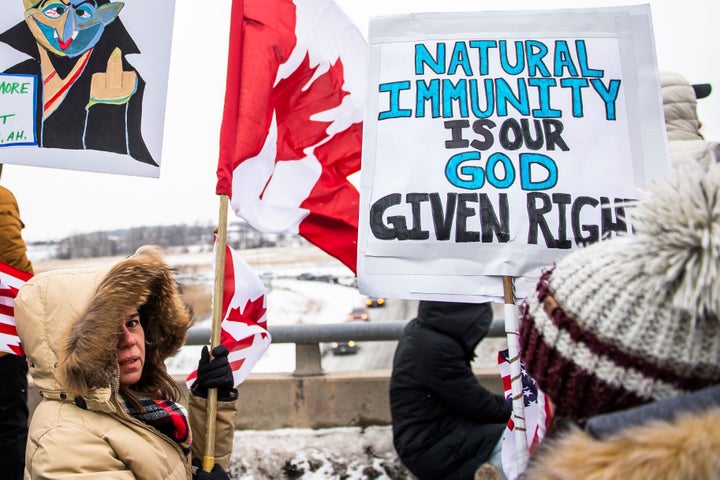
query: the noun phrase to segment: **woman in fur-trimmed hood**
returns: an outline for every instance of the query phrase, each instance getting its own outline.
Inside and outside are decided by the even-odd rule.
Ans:
[[[26,479],[81,476],[85,479],[131,478],[138,479],[193,479],[189,450],[204,433],[205,400],[190,394],[190,417],[193,421],[193,440],[187,414],[180,403],[180,390],[166,371],[164,360],[181,349],[191,320],[191,312],[182,299],[171,268],[166,264],[159,247],[146,246],[109,269],[68,269],[45,272],[35,276],[19,290],[15,306],[17,329],[27,355],[30,372],[43,398],[34,413],[30,426],[26,456]],[[218,404],[216,459],[226,468],[231,451],[234,426],[235,402],[230,399]]]

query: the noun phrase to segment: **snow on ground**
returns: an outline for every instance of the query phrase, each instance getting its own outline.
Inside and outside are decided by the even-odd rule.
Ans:
[[[414,478],[402,465],[394,451],[390,427],[369,427],[364,429],[351,427],[319,430],[295,429],[281,429],[268,432],[248,431],[237,431],[234,440],[234,452],[231,467],[228,472],[232,479],[243,480],[286,479],[321,480],[330,479],[359,480],[373,479],[384,480],[409,480]]]

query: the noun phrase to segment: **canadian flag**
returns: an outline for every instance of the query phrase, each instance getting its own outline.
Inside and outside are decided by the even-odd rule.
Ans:
[[[362,35],[332,0],[233,0],[226,93],[220,138],[217,195],[229,195],[234,212],[261,232],[298,233],[356,272],[359,192],[347,178],[360,170],[367,45]]]
[[[228,360],[234,376],[234,383],[236,387],[246,379],[257,362],[268,348],[271,342],[271,336],[267,329],[266,314],[266,290],[261,280],[246,262],[230,247],[226,246],[225,264],[220,344],[224,345],[229,351]],[[186,382],[189,389],[197,377],[197,369],[188,375]]]
[[[14,304],[15,298],[20,287],[26,283],[32,276],[32,274],[17,269],[3,262],[0,262],[0,352],[23,356],[24,352],[17,332],[14,314]]]

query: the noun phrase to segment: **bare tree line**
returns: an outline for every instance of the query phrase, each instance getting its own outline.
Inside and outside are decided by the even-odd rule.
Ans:
[[[142,245],[153,244],[166,249],[196,245],[212,246],[215,230],[215,225],[189,225],[184,224],[165,226],[146,226],[115,230],[76,234],[55,242],[55,259],[88,258],[106,256],[129,255]],[[297,243],[302,241],[299,236],[282,234],[264,234],[243,222],[229,224],[227,242],[232,248],[240,249],[270,247]]]

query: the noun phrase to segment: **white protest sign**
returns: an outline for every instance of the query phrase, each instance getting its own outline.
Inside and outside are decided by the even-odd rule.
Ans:
[[[150,2],[97,1],[43,2],[24,2],[13,0],[5,4],[0,21],[0,163],[152,177],[158,177],[160,172],[175,0],[157,0]]]
[[[0,147],[16,145],[36,145],[35,128],[35,109],[36,77],[28,75],[16,75],[0,74]]]
[[[517,297],[522,297],[541,271],[576,247],[631,231],[626,205],[649,179],[669,172],[669,165],[649,6],[592,9],[409,15],[371,19],[369,35],[370,55],[368,99],[364,135],[357,278],[362,292],[390,297],[468,301],[502,298],[501,276],[516,277]]]

